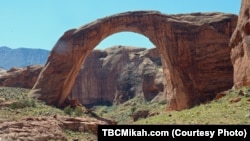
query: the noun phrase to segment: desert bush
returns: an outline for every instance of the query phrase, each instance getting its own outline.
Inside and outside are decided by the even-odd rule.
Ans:
[[[73,114],[73,110],[74,110],[70,105],[68,106],[63,109],[64,113],[68,115],[72,115]]]
[[[130,111],[132,115],[135,111],[136,109],[136,108],[134,105],[133,107],[131,107]]]
[[[81,116],[83,113],[83,111],[81,107],[79,106],[77,106],[74,110],[74,114],[77,116]]]
[[[36,105],[36,104],[35,100],[26,98],[26,99],[19,100],[12,103],[12,105],[11,103],[9,107],[12,109],[15,109],[29,107],[35,107]]]
[[[64,111],[65,114],[73,116],[81,116],[83,113],[83,111],[81,107],[79,106],[75,107],[77,108],[73,108],[70,106],[66,106],[68,107],[65,107],[63,111]]]

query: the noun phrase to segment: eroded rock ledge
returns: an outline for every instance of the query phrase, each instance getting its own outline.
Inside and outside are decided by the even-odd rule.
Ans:
[[[71,117],[59,116],[56,116],[52,117],[29,117],[22,119],[18,121],[6,121],[0,122],[0,140],[38,140],[54,140],[67,141],[67,139],[65,135],[64,130],[69,130],[81,132],[88,132],[97,135],[97,131],[98,125],[100,125],[109,124],[105,122],[100,120],[98,120],[89,118]]]

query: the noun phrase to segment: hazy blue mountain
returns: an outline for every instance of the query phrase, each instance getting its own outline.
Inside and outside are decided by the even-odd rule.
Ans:
[[[0,68],[7,70],[13,67],[26,67],[24,66],[39,64],[44,65],[46,62],[49,55],[50,51],[42,49],[23,48],[12,49],[8,47],[4,46],[3,46],[1,47],[0,48]]]

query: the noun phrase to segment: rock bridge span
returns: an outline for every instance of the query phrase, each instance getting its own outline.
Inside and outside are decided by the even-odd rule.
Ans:
[[[232,87],[233,83],[233,69],[230,58],[230,48],[228,44],[232,33],[236,25],[237,20],[237,16],[232,14],[218,13],[196,13],[171,15],[163,14],[157,11],[131,11],[102,18],[78,28],[66,31],[59,39],[53,48],[48,59],[35,84],[30,92],[31,96],[44,101],[50,105],[55,105],[60,107],[64,102],[69,94],[74,84],[75,79],[84,61],[94,48],[103,40],[112,34],[124,31],[136,32],[145,36],[158,48],[161,54],[166,81],[165,91],[168,103],[167,104],[168,109],[179,110],[191,107],[202,102],[212,99],[216,93]]]

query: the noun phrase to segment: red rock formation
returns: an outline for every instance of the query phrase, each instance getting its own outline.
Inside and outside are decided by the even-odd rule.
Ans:
[[[30,94],[31,96],[44,101],[48,104],[52,104],[57,106],[61,106],[70,93],[82,64],[90,53],[96,46],[101,41],[112,34],[123,31],[129,31],[138,33],[144,35],[150,39],[153,44],[157,47],[162,55],[162,59],[169,70],[166,78],[168,86],[167,85],[168,108],[171,109],[179,110],[193,106],[199,103],[213,98],[217,92],[222,91],[231,87],[233,70],[229,55],[231,50],[228,45],[231,34],[235,27],[237,19],[237,15],[218,13],[198,13],[190,14],[168,15],[153,11],[138,11],[122,13],[101,19],[81,27],[67,31],[58,41],[51,52],[46,64],[39,77]]]
[[[143,71],[141,75],[142,75],[142,88],[143,94],[145,99],[149,101],[153,99],[157,95],[161,92],[163,92],[164,88],[164,82],[163,78],[164,76],[162,70],[161,72],[161,68],[157,68],[152,61],[148,59],[143,59],[145,60],[141,63],[145,65],[144,66]]]
[[[250,1],[248,0],[242,0],[240,13],[239,16],[236,28],[232,36],[230,41],[230,45],[232,48],[231,55],[231,59],[233,64],[234,70],[234,87],[238,88],[244,86],[250,86]]]
[[[33,66],[28,66],[24,68],[12,68],[5,73],[1,75],[0,76],[0,86],[11,87],[15,87],[30,88],[28,89],[32,88],[37,80],[37,78],[43,67],[42,65],[31,65]]]
[[[57,116],[53,116],[55,117],[27,117],[23,119],[21,119],[17,121],[0,121],[0,140],[2,141],[13,140],[32,140],[41,141],[54,140],[67,141],[67,139],[64,132],[66,130],[71,130],[80,132],[84,133],[85,132],[92,133],[96,135],[97,135],[98,125],[104,125],[108,124],[107,122],[93,118],[87,117],[86,118],[80,117],[72,118],[74,117]]]
[[[109,48],[103,51],[99,50],[95,50],[88,56],[81,69],[77,77],[70,96],[75,97],[79,99],[83,105],[89,106],[99,104],[104,104],[109,105],[122,103],[127,100],[134,97],[136,95],[142,94],[142,81],[144,81],[141,77],[142,71],[145,67],[145,64],[141,62],[146,58],[144,57],[139,58],[140,54],[144,54],[144,51],[149,51],[144,48],[139,48],[119,46],[114,46],[116,47]],[[160,58],[158,53],[158,59]],[[154,57],[157,58],[157,56]]]

